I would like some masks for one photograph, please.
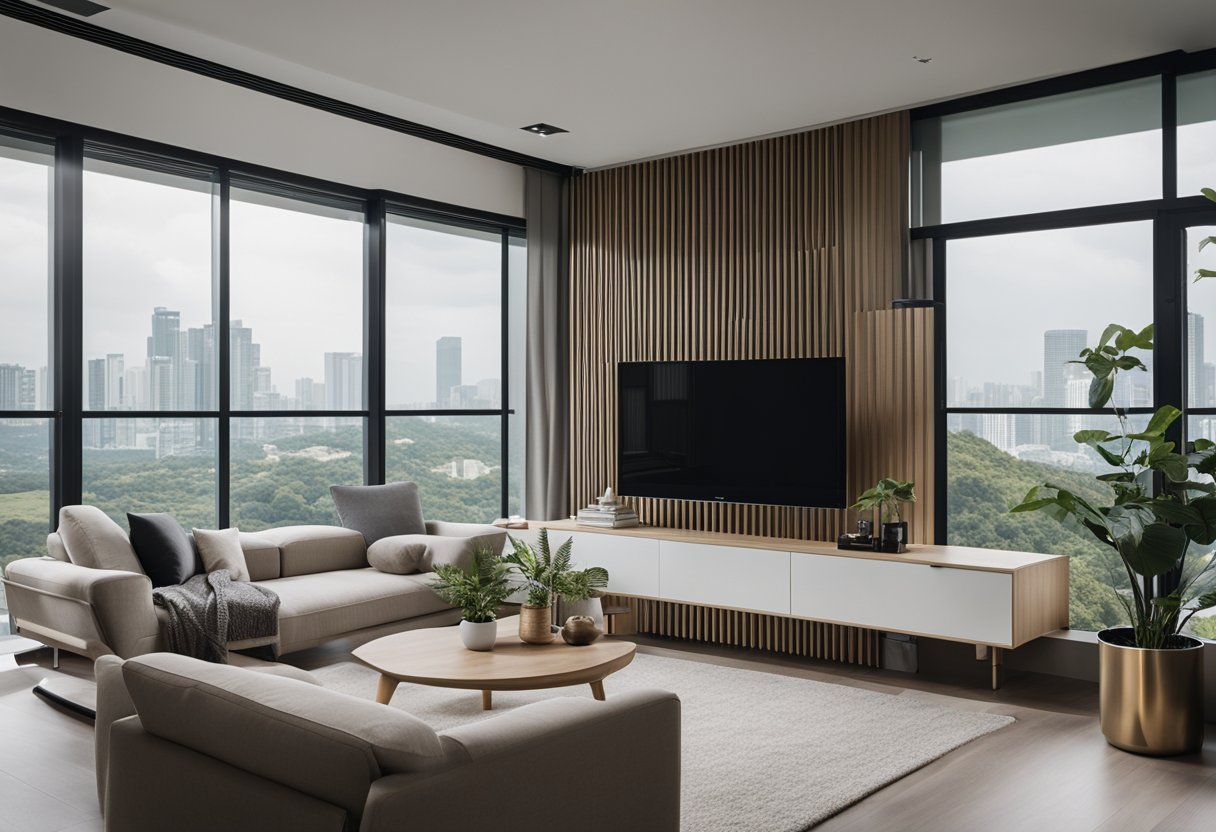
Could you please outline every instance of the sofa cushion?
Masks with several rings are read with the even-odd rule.
[[[50,557],[63,562],[71,562],[61,536],[56,531],[47,536],[47,552]]]
[[[428,535],[414,535],[398,535],[382,538],[369,546],[367,550],[367,560],[370,565],[381,572],[396,574],[410,574],[419,572],[430,539]]]
[[[258,584],[274,591],[280,597],[279,634],[280,651],[286,653],[316,645],[346,633],[452,609],[429,588],[434,575],[404,575],[388,574],[366,567],[362,569],[280,578]]]
[[[227,570],[233,581],[250,581],[250,575],[239,539],[239,530],[235,528],[219,530],[205,530],[195,528],[193,535],[203,562],[204,570],[208,573],[220,570]]]
[[[356,530],[362,533],[368,546],[385,537],[406,534],[425,534],[426,530],[416,484],[411,482],[398,482],[382,485],[360,486],[330,486],[330,492],[343,527]]]
[[[362,535],[358,532],[340,527],[319,525],[295,525],[264,530],[258,533],[263,540],[277,546],[280,552],[280,576],[285,577],[340,570],[366,568],[367,564],[365,543]]]
[[[59,514],[59,533],[71,563],[90,568],[121,570],[143,574],[143,570],[127,535],[120,526],[95,506],[78,505],[61,507]]]
[[[258,581],[281,577],[280,552],[278,546],[258,533],[240,532],[239,540],[250,576],[250,580]]]
[[[256,673],[235,667],[207,663],[183,656],[161,653],[131,659],[123,665],[123,678],[145,731],[268,779],[343,806],[359,805],[371,781],[383,774],[427,771],[443,762],[443,750],[436,733],[422,721],[403,712],[297,680]]]
[[[145,574],[151,579],[153,588],[180,584],[201,571],[202,563],[189,535],[171,515],[166,513],[128,513],[129,538]]]
[[[423,557],[421,567],[423,571],[433,571],[437,565],[455,565],[468,572],[473,566],[473,554],[479,548],[488,549],[495,553],[502,553],[507,532],[503,530],[467,537],[452,537],[430,536],[427,550]]]

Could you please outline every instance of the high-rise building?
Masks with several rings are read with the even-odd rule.
[[[24,369],[21,365],[13,364],[0,364],[0,410],[14,410],[19,409],[18,405],[22,383]]]
[[[462,385],[462,338],[454,336],[445,336],[438,339],[436,343],[436,407],[451,407],[453,388]]]
[[[488,408],[499,408],[501,405],[501,383],[499,379],[493,378],[478,381],[476,385],[476,406]]]
[[[90,410],[101,410],[106,408],[106,360],[101,358],[87,360],[87,384],[86,407]]]
[[[363,409],[362,382],[363,363],[361,354],[345,352],[326,352],[324,356],[325,382],[324,380],[325,409]]]
[[[124,398],[124,368],[125,362],[123,353],[108,353],[105,359],[105,382],[104,405],[105,409],[110,410],[123,409],[125,403]]]
[[[233,410],[253,410],[255,386],[255,369],[258,365],[258,351],[252,340],[252,328],[243,326],[241,320],[233,320],[230,325],[230,402]]]
[[[1043,404],[1047,407],[1067,407],[1067,394],[1069,377],[1068,368],[1079,366],[1068,363],[1077,359],[1080,352],[1086,345],[1087,330],[1068,329],[1064,330],[1049,330],[1044,333],[1043,394]],[[1045,444],[1058,449],[1071,449],[1076,444],[1071,440],[1072,433],[1063,419],[1048,417],[1044,421],[1043,439]],[[1081,407],[1089,407],[1086,401]]]
[[[1206,359],[1204,337],[1204,318],[1199,313],[1187,312],[1187,401],[1192,406],[1202,407],[1208,405],[1208,393],[1203,372],[1203,365]]]

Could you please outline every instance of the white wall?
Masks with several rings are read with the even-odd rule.
[[[514,216],[523,216],[523,173],[520,167],[337,116],[140,58],[8,18],[0,18],[0,106],[96,127],[260,165],[366,188],[378,188]]]

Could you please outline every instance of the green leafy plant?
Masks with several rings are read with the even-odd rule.
[[[459,566],[451,564],[435,566],[436,581],[431,586],[440,598],[449,604],[462,610],[464,620],[474,623],[484,623],[494,621],[499,607],[513,591],[509,578],[511,568],[501,557],[485,547],[474,550],[472,569],[467,571]]]
[[[585,570],[571,570],[573,538],[568,539],[558,547],[556,551],[551,552],[546,528],[542,528],[539,533],[536,548],[531,547],[524,541],[509,536],[514,551],[503,558],[523,579],[527,588],[527,604],[540,607],[549,606],[559,597],[569,600],[584,600],[608,585],[608,571],[600,567],[591,567]]]
[[[1158,408],[1142,431],[1131,430],[1126,413],[1116,405],[1111,408],[1121,427],[1116,435],[1103,430],[1082,430],[1073,435],[1076,442],[1092,448],[1113,470],[1096,478],[1110,488],[1114,496],[1111,505],[1095,505],[1074,492],[1050,483],[1034,486],[1011,512],[1042,511],[1063,523],[1082,528],[1116,553],[1131,587],[1121,593],[1113,570],[1110,583],[1132,626],[1135,647],[1157,649],[1179,645],[1175,637],[1196,612],[1216,606],[1216,592],[1202,591],[1214,556],[1209,547],[1216,541],[1216,485],[1201,478],[1216,473],[1216,443],[1198,439],[1180,454],[1167,434],[1182,412],[1170,404]],[[1153,326],[1137,331],[1113,323],[1107,327],[1096,347],[1083,349],[1074,363],[1084,364],[1092,376],[1089,392],[1089,405],[1096,409],[1109,405],[1119,372],[1145,371],[1145,365],[1132,350],[1153,350]]]
[[[899,507],[901,503],[910,503],[916,501],[913,482],[883,478],[875,486],[864,491],[850,508],[857,511],[871,511],[878,508],[883,523],[903,521]]]
[[[1200,268],[1196,270],[1195,277],[1196,281],[1206,278],[1216,277],[1216,270]],[[1216,190],[1209,188],[1204,188],[1200,191],[1209,201],[1216,202]],[[1216,244],[1216,236],[1209,236],[1200,241],[1198,250],[1201,251],[1210,244]]]

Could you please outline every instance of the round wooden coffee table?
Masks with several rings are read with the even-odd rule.
[[[387,704],[401,682],[460,689],[482,690],[482,707],[488,711],[492,706],[492,692],[540,689],[589,684],[596,700],[605,700],[603,681],[606,676],[628,665],[634,658],[636,646],[629,642],[600,639],[590,645],[578,647],[566,645],[559,635],[548,645],[525,644],[518,639],[518,616],[499,619],[497,640],[493,651],[479,652],[465,649],[455,627],[414,630],[376,639],[354,650],[353,655],[380,673],[376,702]]]

